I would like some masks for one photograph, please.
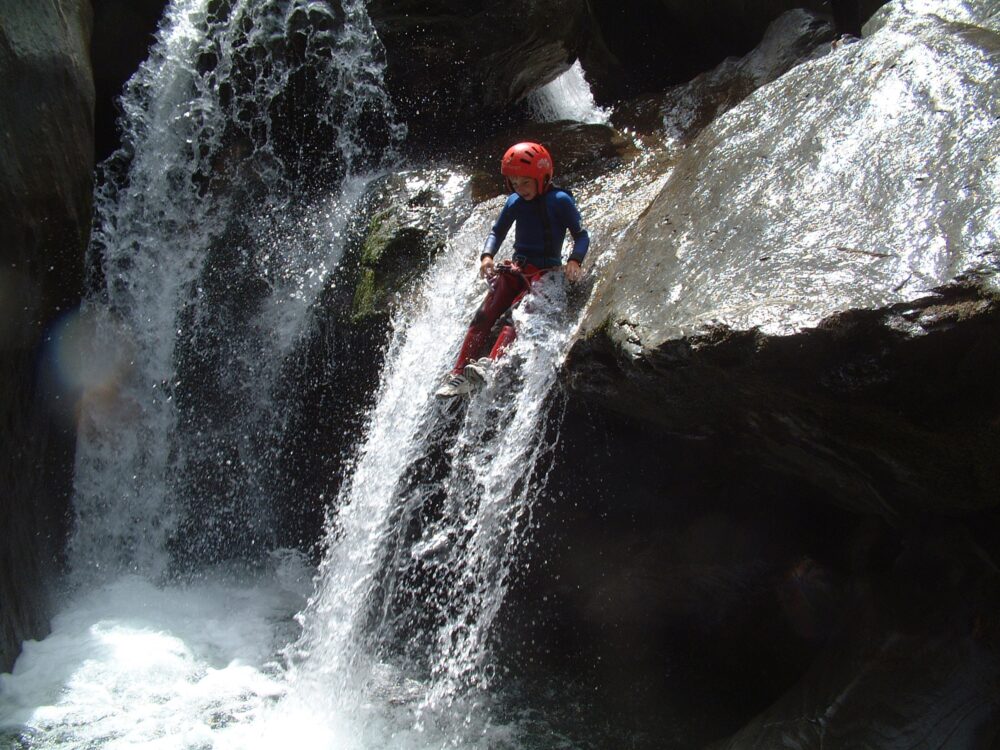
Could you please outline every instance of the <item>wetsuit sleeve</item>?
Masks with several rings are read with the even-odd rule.
[[[573,248],[569,259],[582,263],[589,248],[590,241],[588,231],[582,227],[582,220],[574,200],[570,195],[564,193],[559,196],[558,204],[561,218],[569,231],[573,239]]]
[[[480,257],[480,261],[485,256],[493,257],[503,242],[514,221],[514,212],[512,207],[516,196],[511,196],[506,203],[485,242]]]

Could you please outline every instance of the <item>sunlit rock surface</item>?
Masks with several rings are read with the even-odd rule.
[[[628,261],[606,282],[590,321],[591,329],[610,320],[612,337],[636,353],[653,349],[667,341],[721,326],[784,335],[812,327],[833,313],[914,300],[964,274],[987,272],[984,284],[993,289],[1000,218],[995,177],[1000,156],[995,36],[987,27],[951,24],[938,16],[895,9],[888,24],[871,37],[794,70],[712,124],[681,160],[664,190],[624,243],[630,247]]]
[[[891,4],[872,21],[869,38],[797,67],[716,120],[684,151],[666,186],[621,243],[614,272],[603,274],[574,357],[578,388],[615,400],[621,409],[652,415],[696,435],[723,432],[747,435],[763,459],[837,489],[842,504],[891,516],[908,508],[986,507],[996,505],[998,396],[991,373],[996,371],[998,204],[998,97],[996,16],[984,5]]]
[[[23,638],[39,635],[46,629],[45,584],[61,552],[74,445],[71,409],[63,409],[38,373],[44,330],[80,298],[83,268],[83,254],[90,223],[94,96],[88,57],[91,11],[86,0],[42,0],[32,3],[5,2],[0,10],[0,87],[3,127],[0,133],[0,411],[0,573],[0,671],[9,668]]]

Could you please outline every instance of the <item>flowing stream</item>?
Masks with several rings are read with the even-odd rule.
[[[483,288],[475,277],[475,258],[500,202],[496,199],[476,208],[395,315],[383,373],[350,474],[330,502],[323,559],[317,570],[306,555],[274,538],[274,507],[298,500],[295,481],[281,466],[297,404],[295,365],[321,316],[323,291],[335,283],[350,221],[368,184],[397,163],[396,149],[406,135],[382,86],[381,50],[361,0],[344,0],[340,13],[314,0],[173,0],[153,51],[125,92],[123,149],[103,166],[90,259],[90,293],[80,312],[57,331],[55,353],[68,386],[81,395],[70,570],[49,638],[26,644],[12,674],[0,675],[0,741],[19,748],[339,748],[524,747],[523,726],[493,707],[498,676],[490,638],[542,496],[559,427],[556,375],[584,304],[569,301],[563,277],[554,273],[515,313],[521,335],[482,393],[447,412],[430,395],[449,366]],[[620,230],[598,202],[603,184],[578,196],[598,242]],[[303,90],[326,108],[295,119],[294,133],[282,115]],[[627,176],[621,176],[615,216],[627,221]],[[639,206],[655,184],[632,190]]]

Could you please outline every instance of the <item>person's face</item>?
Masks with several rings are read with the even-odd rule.
[[[520,176],[515,176],[510,178],[511,185],[516,193],[524,200],[531,200],[537,196],[537,186],[536,182],[533,178]]]

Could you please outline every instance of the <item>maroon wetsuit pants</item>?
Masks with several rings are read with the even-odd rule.
[[[500,317],[506,314],[506,319],[489,354],[489,358],[494,360],[501,356],[516,338],[516,331],[508,312],[531,290],[531,286],[544,276],[549,269],[541,269],[529,264],[519,266],[504,263],[496,266],[496,274],[491,283],[491,288],[475,315],[468,330],[453,371],[456,374],[461,373],[469,362],[477,357],[484,347],[492,329]]]

